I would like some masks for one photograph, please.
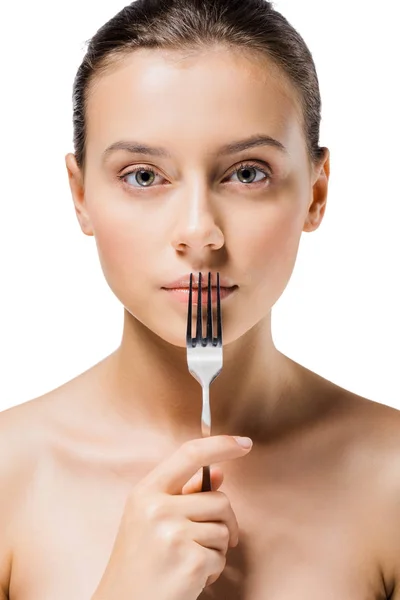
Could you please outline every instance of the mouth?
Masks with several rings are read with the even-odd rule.
[[[222,275],[218,272],[210,272],[207,274],[199,273],[194,274],[192,273],[184,275],[169,283],[161,286],[166,289],[180,289],[189,288],[191,281],[193,288],[198,288],[200,282],[202,288],[207,288],[209,279],[212,287],[216,287],[219,282],[220,287],[228,288],[233,287],[236,285],[232,279],[226,275]]]
[[[180,288],[161,288],[167,292],[171,298],[187,305],[188,303],[189,287],[182,287]],[[231,287],[220,287],[220,297],[221,301],[233,295],[239,286],[236,285]],[[202,288],[201,295],[201,304],[207,304],[208,296],[207,288]],[[192,297],[193,306],[198,304],[198,288],[193,286]],[[217,304],[217,287],[211,287],[211,296],[212,304]]]

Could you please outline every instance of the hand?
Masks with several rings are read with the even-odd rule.
[[[114,545],[107,567],[92,600],[196,600],[206,586],[215,582],[224,570],[228,548],[238,544],[238,524],[227,495],[220,491],[201,492],[202,478],[202,466],[237,458],[247,455],[250,449],[241,448],[233,436],[220,435],[197,439],[186,442],[168,458],[161,463],[136,485],[128,497]],[[217,490],[223,482],[222,470],[211,467],[211,482],[213,490]]]

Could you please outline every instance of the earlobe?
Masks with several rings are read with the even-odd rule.
[[[324,152],[323,157],[315,171],[314,182],[312,189],[312,198],[309,204],[305,223],[303,229],[304,232],[311,232],[316,230],[321,224],[326,208],[328,189],[328,184],[330,173],[330,153],[328,148],[324,148]]]
[[[85,235],[92,236],[94,235],[89,216],[87,212],[85,201],[85,193],[83,179],[81,171],[77,165],[75,155],[69,152],[65,157],[65,161],[68,174],[70,188],[77,218],[80,225],[81,229]]]

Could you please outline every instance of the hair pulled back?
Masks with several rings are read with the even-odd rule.
[[[125,7],[99,29],[89,41],[86,53],[75,77],[73,88],[73,140],[76,161],[81,170],[85,171],[86,128],[86,108],[92,82],[110,69],[121,58],[140,48],[151,48],[171,50],[203,50],[210,46],[221,45],[237,48],[266,57],[280,69],[293,86],[302,110],[303,120],[302,124],[310,162],[317,163],[324,153],[319,144],[321,113],[321,101],[318,78],[312,56],[303,38],[281,14],[273,8],[272,3],[265,0],[136,0]]]

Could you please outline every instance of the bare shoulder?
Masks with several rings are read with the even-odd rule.
[[[45,394],[0,412],[0,600],[7,600],[10,577],[18,522],[38,483],[42,469],[66,443],[65,440],[81,437],[90,437],[88,424],[93,420],[93,409],[86,413],[85,400],[93,396],[93,388],[98,387],[98,374],[101,363]]]
[[[340,401],[340,406],[346,417],[346,421],[351,428],[356,440],[360,446],[360,450],[365,451],[368,447],[376,453],[376,458],[381,456],[387,460],[393,459],[396,460],[400,459],[400,410],[394,407],[387,405],[382,402],[369,399],[352,393],[346,390],[342,390]]]
[[[339,443],[335,445],[337,456],[341,456],[340,464],[344,467],[345,478],[344,483],[352,492],[358,515],[362,515],[365,524],[363,534],[363,544],[369,543],[374,553],[377,567],[381,573],[389,598],[400,600],[400,410],[382,403],[353,394],[342,389],[339,394],[339,412],[341,416],[337,421]]]
[[[326,401],[321,402],[322,430],[326,433],[332,432],[335,442],[342,444],[342,448],[354,465],[363,471],[364,466],[367,472],[375,467],[379,469],[381,474],[391,474],[393,478],[389,477],[393,483],[400,482],[400,417],[400,410],[386,404],[378,399],[373,400],[356,394],[333,383],[313,373],[308,379],[312,381],[312,387],[319,397],[324,397]]]
[[[377,554],[389,598],[400,600],[400,411],[395,408],[378,403],[364,400],[365,435],[369,437],[369,441],[364,442],[363,446],[366,450],[364,461],[359,460],[358,464],[370,463],[372,472],[370,497],[376,496],[377,502],[369,501],[367,493],[365,495],[365,505],[371,504],[371,521],[374,522]]]
[[[295,377],[296,384],[294,396],[299,398],[300,409],[308,402],[312,408],[306,415],[310,422],[316,422],[319,439],[324,440],[335,447],[338,443],[352,456],[354,461],[369,459],[373,456],[373,461],[368,463],[369,468],[378,464],[381,459],[387,466],[400,460],[400,411],[396,408],[385,404],[383,399],[370,399],[352,392],[338,385],[316,373],[291,360],[291,364],[295,364],[295,372],[300,373]]]
[[[0,485],[2,490],[5,484],[14,486],[15,490],[27,484],[35,475],[36,470],[41,461],[60,441],[67,431],[71,430],[77,421],[83,422],[84,403],[83,399],[93,394],[87,382],[93,368],[47,393],[0,412]],[[91,411],[90,416],[94,417]]]
[[[388,598],[400,600],[400,412],[397,408],[387,405],[380,399],[373,400],[351,392],[306,369],[301,369],[303,391],[312,394],[313,400],[320,407],[310,453],[323,468],[323,473],[329,472],[333,476],[332,483],[338,498],[346,498],[344,514],[350,515],[349,523],[358,523],[358,541],[364,553],[370,553],[375,568],[384,582]],[[304,392],[301,397],[304,401]]]
[[[15,504],[15,499],[19,497],[22,491],[21,483],[24,478],[24,461],[20,459],[24,452],[23,447],[26,443],[24,435],[21,429],[21,420],[19,416],[22,412],[9,409],[0,414],[0,533],[0,600],[7,599],[11,572],[12,552],[12,523]]]
[[[311,398],[311,404],[317,407],[317,416],[324,432],[328,433],[328,429],[345,439],[352,440],[354,444],[353,448],[359,448],[362,453],[369,446],[375,450],[381,449],[384,453],[393,451],[396,458],[400,445],[400,410],[385,404],[384,400],[367,398],[352,392],[338,385],[301,365],[290,360],[298,374],[295,380],[298,384],[295,390],[303,405],[307,398]]]
[[[387,500],[400,504],[400,410],[382,403],[350,394],[348,400],[348,414],[347,423],[350,434],[350,440],[354,440],[351,453],[354,466],[359,469],[361,473],[376,472],[381,491],[388,494]]]
[[[376,497],[400,510],[400,410],[386,404],[382,401],[369,399],[341,387],[306,369],[302,369],[304,385],[303,389],[313,397],[313,402],[319,405],[316,431],[318,436],[313,439],[313,443],[317,442],[320,447],[326,443],[327,455],[338,459],[338,468],[348,475],[348,481],[355,481],[370,494],[375,485]],[[304,392],[300,399],[304,400]]]
[[[46,413],[52,395],[45,399],[40,397],[0,412],[0,600],[8,598],[8,591],[11,571],[14,528],[23,504],[29,497],[29,489],[36,477],[41,458],[45,453],[48,446],[48,431]]]

